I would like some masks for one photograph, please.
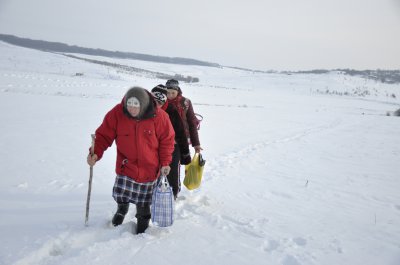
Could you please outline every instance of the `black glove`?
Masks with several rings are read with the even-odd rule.
[[[190,153],[186,153],[188,154],[181,154],[181,159],[180,161],[182,165],[187,165],[191,163],[191,158]]]

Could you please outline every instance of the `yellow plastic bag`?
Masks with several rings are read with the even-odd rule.
[[[187,189],[192,190],[197,188],[200,186],[204,169],[205,161],[200,153],[195,153],[195,154],[190,164],[185,166],[185,177],[183,183],[186,187]]]

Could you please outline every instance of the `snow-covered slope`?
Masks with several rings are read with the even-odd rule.
[[[182,84],[184,94],[193,100],[195,111],[205,116],[200,132],[206,165],[201,188],[191,193],[183,187],[176,205],[176,221],[172,227],[162,228],[151,225],[145,234],[137,236],[131,233],[134,220],[133,206],[122,226],[113,229],[107,225],[116,207],[111,195],[114,178],[115,147],[107,151],[102,161],[95,165],[89,224],[89,228],[84,226],[84,218],[89,170],[85,160],[90,142],[90,134],[97,128],[106,112],[119,102],[129,86],[139,85],[149,89],[165,81],[147,75],[122,73],[113,68],[53,54],[16,47],[0,42],[0,119],[1,123],[0,146],[0,239],[0,264],[208,264],[400,264],[400,121],[398,117],[385,116],[386,112],[398,109],[400,105],[400,87],[334,73],[323,75],[289,75],[253,73],[233,69],[170,65],[128,60],[97,59],[170,74],[191,75],[200,78],[200,83]],[[354,93],[353,90],[368,90],[370,93]],[[347,93],[328,93],[327,90]]]

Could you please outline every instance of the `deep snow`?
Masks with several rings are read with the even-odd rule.
[[[148,89],[165,82],[149,75],[121,73],[111,68],[58,55],[17,47],[0,42],[0,119],[1,123],[0,146],[0,202],[1,208],[0,231],[0,264],[208,264],[281,264],[286,265],[309,264],[400,264],[400,118],[385,115],[387,111],[394,111],[400,107],[400,87],[335,73],[319,75],[292,75],[255,73],[226,68],[184,66],[105,58],[95,58],[164,73],[190,75],[200,78],[200,83],[182,84],[184,94],[193,100],[195,111],[205,116],[199,134],[207,162],[201,188],[191,192],[183,187],[176,205],[176,221],[172,227],[162,228],[151,225],[145,234],[137,236],[132,234],[134,206],[130,211],[123,225],[115,229],[107,225],[117,207],[110,194],[114,180],[115,146],[109,149],[102,160],[95,166],[89,222],[89,227],[84,226],[85,208],[89,170],[85,160],[90,142],[90,136],[101,122],[106,112],[119,102],[129,86],[138,85]],[[337,96],[326,91],[349,92],[349,96]],[[359,91],[369,91],[369,95],[361,97]]]

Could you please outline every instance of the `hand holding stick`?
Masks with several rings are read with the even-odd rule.
[[[88,190],[86,206],[85,227],[86,226],[88,226],[89,211],[90,199],[92,182],[93,174],[93,168],[94,162],[91,166],[90,164],[90,174],[89,179]],[[92,139],[92,143],[90,151],[90,156],[93,157],[94,153],[95,138],[95,134],[93,134],[91,135]],[[89,162],[89,157],[88,160]],[[97,156],[96,157],[97,159]]]

